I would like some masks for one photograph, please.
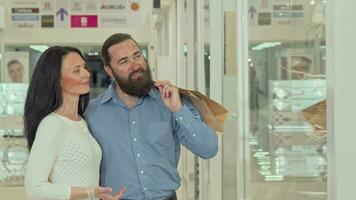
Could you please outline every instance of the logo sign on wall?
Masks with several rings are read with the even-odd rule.
[[[54,16],[52,15],[42,15],[41,18],[41,27],[46,28],[53,28],[54,26]]]
[[[39,15],[12,15],[11,19],[12,23],[12,27],[17,28],[36,28],[40,27],[40,19]]]
[[[30,28],[89,28],[95,28],[99,27],[104,28],[124,28],[130,26],[141,26],[145,18],[142,11],[142,0],[12,0],[10,11],[12,13],[11,18],[12,27],[17,28],[21,28],[25,27]]]
[[[12,27],[17,28],[37,28],[40,26],[39,9],[37,5],[38,4],[27,4],[27,2],[15,1],[12,5],[11,12],[12,14],[11,19],[12,23]]]
[[[127,11],[127,0],[100,0],[100,4],[99,9],[100,7],[100,12],[111,13],[126,13]]]
[[[100,23],[101,27],[105,27],[110,28],[110,27],[115,28],[120,28],[127,27],[127,17],[125,15],[119,16],[121,15],[101,15],[100,18]]]
[[[274,24],[291,24],[293,20],[294,25],[295,24],[298,24],[302,22],[304,18],[303,5],[291,5],[279,4],[273,6],[273,20]]]
[[[87,12],[94,12],[96,13],[98,9],[98,5],[97,0],[86,0],[84,3],[84,10]]]
[[[71,18],[71,27],[76,28],[94,28],[98,27],[98,16],[96,15],[72,15]]]
[[[84,7],[82,6],[84,6],[84,2],[81,0],[73,0],[71,1],[70,10],[72,12],[82,12],[84,11]]]
[[[52,0],[41,0],[40,5],[40,10],[41,14],[53,14],[54,10],[54,1]]]

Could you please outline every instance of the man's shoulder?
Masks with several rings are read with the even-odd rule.
[[[150,96],[151,96],[155,98],[160,97],[160,92],[158,88],[156,87],[152,87],[150,91],[149,92]]]
[[[84,114],[86,118],[94,113],[97,109],[102,103],[104,95],[104,93],[101,94],[95,98],[90,100],[88,105],[86,109]]]

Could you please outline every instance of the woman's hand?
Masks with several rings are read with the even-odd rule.
[[[119,200],[122,196],[126,190],[126,189],[127,188],[123,187],[114,195],[111,194],[112,190],[111,188],[107,187],[96,187],[95,190],[95,197],[99,198],[103,200]]]

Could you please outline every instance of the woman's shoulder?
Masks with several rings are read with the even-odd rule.
[[[48,115],[42,119],[38,127],[36,134],[36,140],[44,140],[48,142],[49,141],[56,141],[58,142],[62,136],[63,132],[63,126],[61,121],[59,118],[52,114],[50,114]]]
[[[39,123],[42,124],[55,124],[60,122],[59,118],[53,113],[51,113],[49,114],[43,118],[41,122]]]
[[[53,113],[51,113],[42,119],[39,125],[39,128],[43,129],[48,129],[52,131],[59,130],[63,127],[64,123],[61,119],[60,117]]]

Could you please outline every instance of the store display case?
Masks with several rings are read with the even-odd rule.
[[[28,84],[22,83],[0,83],[0,157],[0,186],[4,187],[9,186],[23,186],[24,170],[28,155],[27,145],[23,130],[23,120],[24,102],[25,102]]]
[[[285,177],[307,177],[314,178],[321,177],[326,171],[326,158],[324,153],[326,146],[313,143],[318,135],[314,134],[314,128],[304,117],[302,110],[326,98],[326,81],[322,79],[313,79],[309,80],[274,80],[270,82],[269,89],[270,93],[269,97],[271,102],[269,122],[269,136],[270,152],[272,160],[272,164],[273,174]]]

